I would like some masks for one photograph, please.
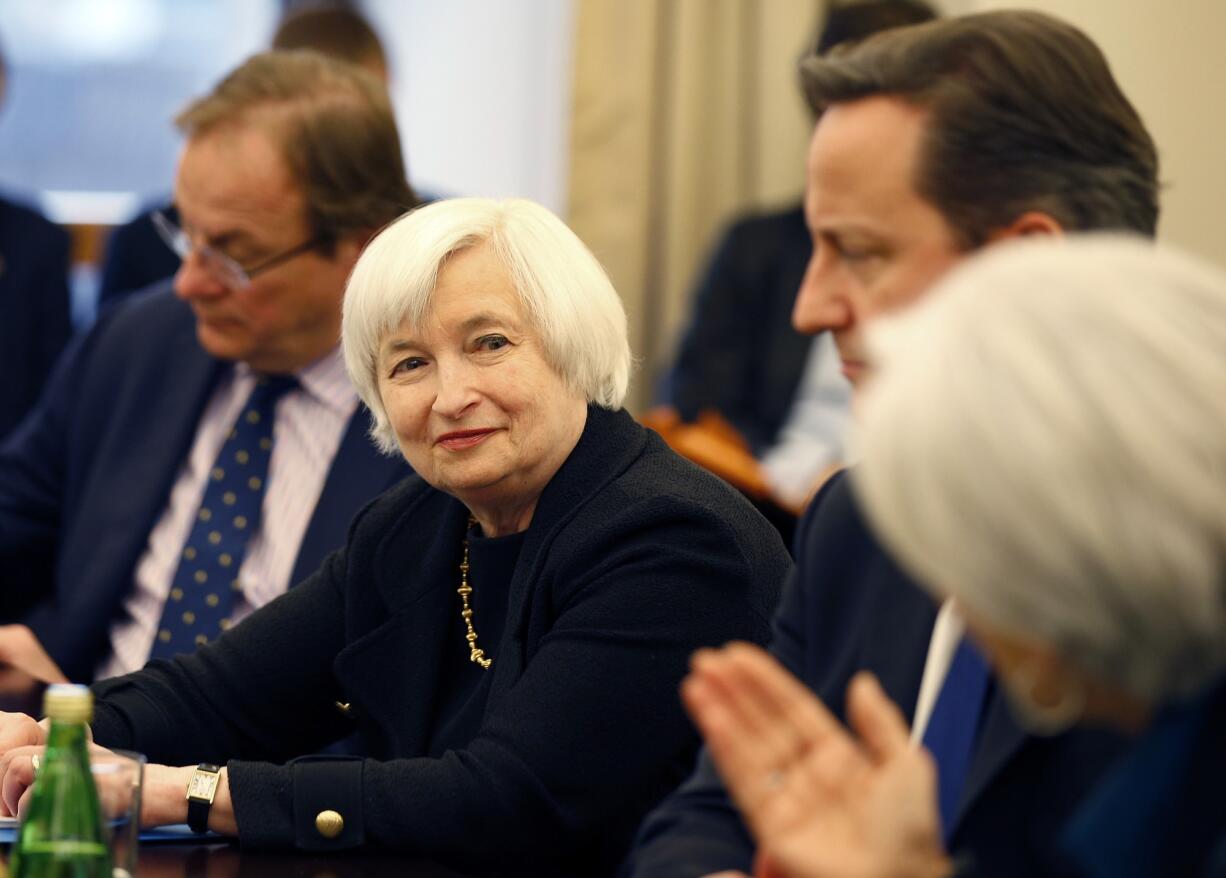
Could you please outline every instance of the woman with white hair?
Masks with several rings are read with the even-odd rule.
[[[621,409],[631,366],[623,308],[604,271],[575,235],[543,207],[521,200],[454,199],[419,209],[395,222],[372,241],[352,272],[344,303],[343,346],[350,377],[376,418],[375,439],[389,453],[402,453],[417,473],[357,515],[346,548],[332,555],[317,574],[196,653],[96,685],[95,741],[141,751],[153,762],[146,775],[144,823],[177,823],[190,816],[182,791],[197,771],[218,778],[216,796],[192,819],[252,847],[342,848],[368,843],[465,866],[535,874],[600,875],[612,872],[643,813],[687,774],[698,742],[675,696],[690,651],[737,637],[763,642],[790,561],[774,530],[735,491],[681,459]],[[19,809],[42,730],[27,717],[0,719],[4,804]],[[370,758],[287,760],[319,749],[356,732]]]
[[[1226,853],[1226,513],[1226,277],[1177,253],[1130,239],[1105,238],[996,248],[955,274],[930,298],[873,336],[882,369],[860,405],[862,461],[852,482],[877,533],[911,574],[953,604],[992,663],[1021,720],[1040,732],[1054,733],[1075,723],[1111,725],[1137,737],[1132,750],[1081,806],[1062,837],[1071,874],[1100,875],[1226,875]],[[739,646],[699,655],[684,689],[687,701],[775,876],[940,875],[956,871],[941,847],[931,758],[910,740],[902,715],[867,674],[854,680],[848,694],[849,735],[817,700],[759,649]]]

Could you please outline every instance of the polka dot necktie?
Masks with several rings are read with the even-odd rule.
[[[237,576],[250,538],[258,527],[271,455],[275,402],[298,383],[293,376],[261,376],[223,444],[209,474],[203,498],[184,547],[156,635],[151,657],[166,659],[189,652],[215,638],[228,626],[234,595],[241,587]]]

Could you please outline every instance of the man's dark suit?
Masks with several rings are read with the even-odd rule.
[[[152,219],[154,212],[161,212],[176,226],[180,221],[177,211],[173,204],[168,202],[143,212],[127,223],[114,228],[109,235],[99,282],[98,301],[100,307],[110,305],[124,297],[173,276],[180,266],[180,258],[161,238]]]
[[[758,455],[771,446],[791,409],[813,340],[796,332],[791,325],[792,308],[813,247],[800,206],[783,212],[749,217],[734,223],[716,250],[695,297],[691,324],[683,337],[676,364],[663,383],[662,401],[675,407],[685,421],[693,421],[703,408],[715,409],[734,426]]]
[[[133,586],[133,573],[195,436],[198,420],[226,364],[211,358],[197,343],[192,312],[164,285],[106,313],[89,333],[75,340],[61,360],[35,412],[0,449],[0,591],[5,618],[23,617],[70,679],[91,679],[98,662],[109,652],[109,628]],[[314,571],[328,552],[343,544],[350,517],[366,502],[411,472],[402,460],[379,456],[368,439],[369,416],[361,407],[350,420],[296,559],[291,582],[298,582]]]
[[[30,209],[0,199],[0,377],[0,440],[10,433],[34,404],[71,332],[68,278],[70,241],[67,232]]]
[[[821,491],[802,521],[797,538],[796,572],[776,616],[773,653],[841,717],[847,685],[855,671],[871,670],[910,721],[913,715],[938,606],[890,560],[869,531],[856,506],[847,476],[838,476]],[[1059,828],[1079,800],[1126,745],[1119,737],[1103,732],[1077,730],[1049,740],[1027,736],[1012,717],[1002,694],[992,687],[949,845],[953,854],[973,858],[981,875],[1002,876],[1052,874],[1058,870],[1055,844]],[[689,878],[732,868],[749,872],[754,848],[704,752],[695,773],[643,823],[629,873],[638,878]]]

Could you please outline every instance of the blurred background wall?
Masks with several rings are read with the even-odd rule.
[[[649,402],[656,374],[672,353],[694,278],[719,230],[737,213],[786,205],[800,197],[809,121],[796,87],[795,60],[813,37],[820,4],[814,0],[367,0],[350,4],[367,15],[385,43],[390,59],[393,96],[414,184],[432,194],[524,195],[542,201],[566,217],[609,269],[627,305],[639,368],[632,399],[636,408]],[[0,39],[9,63],[7,98],[0,112],[0,189],[34,202],[77,232],[79,320],[89,320],[91,268],[108,228],[170,191],[178,140],[168,120],[176,109],[251,52],[265,46],[281,13],[297,4],[279,0],[0,0]],[[1226,265],[1226,235],[1220,213],[1226,202],[1226,172],[1218,155],[1226,136],[1226,55],[1219,44],[1226,31],[1226,1],[1172,0],[1164,4],[1102,0],[947,0],[936,4],[950,14],[1012,5],[1043,9],[1077,23],[1099,42],[1157,139],[1164,168],[1162,237]]]

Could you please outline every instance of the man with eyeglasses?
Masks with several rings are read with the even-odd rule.
[[[417,202],[406,179],[400,145],[385,88],[365,71],[311,53],[271,52],[250,59],[175,120],[187,138],[174,187],[181,227],[159,216],[157,230],[183,263],[172,281],[120,303],[68,349],[35,412],[0,450],[0,616],[12,624],[0,628],[0,689],[19,690],[33,680],[98,679],[138,669],[149,660],[192,652],[309,573],[343,540],[349,518],[368,500],[409,473],[402,461],[378,455],[366,436],[370,423],[346,377],[338,346],[343,287],[359,252],[374,232]]]

